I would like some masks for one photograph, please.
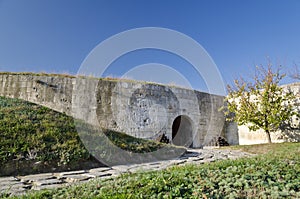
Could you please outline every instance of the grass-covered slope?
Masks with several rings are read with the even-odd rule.
[[[32,166],[32,172],[38,172],[51,167],[63,167],[68,168],[69,165],[79,161],[89,160],[90,156],[88,152],[80,141],[74,125],[73,119],[64,114],[56,112],[44,107],[20,100],[0,97],[0,167],[1,169],[0,174],[5,175],[22,173],[24,169],[29,171]]]
[[[247,158],[236,160],[227,160],[201,165],[195,165],[177,166],[161,171],[131,174],[127,174],[113,180],[100,181],[95,180],[85,184],[73,186],[65,188],[36,192],[23,196],[23,198],[300,198],[300,143],[282,143],[284,144],[261,145],[256,145],[244,147],[239,147],[239,149],[250,151],[262,152],[263,154],[251,158]]]
[[[73,118],[66,115],[41,106],[20,100],[0,97],[0,175],[16,175],[41,172],[48,172],[72,169],[82,169],[82,167],[90,167],[102,165],[92,157],[81,141],[76,129]],[[135,138],[122,133],[109,130],[93,131],[89,131],[89,126],[87,125],[86,131],[84,136],[89,136],[91,140],[100,139],[102,135],[108,137],[114,145],[128,151],[138,153],[153,151],[166,145],[157,142],[144,140]],[[95,156],[106,150],[100,143],[93,152]],[[166,147],[171,150],[178,149],[171,146]],[[179,149],[180,153],[184,149]]]

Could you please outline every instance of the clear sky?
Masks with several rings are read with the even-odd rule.
[[[225,83],[230,83],[235,78],[242,76],[250,76],[256,65],[267,64],[267,57],[276,65],[282,64],[286,72],[291,71],[296,63],[300,66],[300,1],[294,0],[228,0],[224,1],[206,0],[88,0],[0,0],[0,71],[23,71],[65,73],[77,74],[80,66],[87,56],[99,43],[116,34],[133,28],[150,27],[159,27],[171,29],[182,33],[192,38],[203,46],[216,64]],[[168,82],[172,83],[172,76],[177,80],[176,74],[171,73],[172,68],[178,71],[196,89],[204,90],[201,78],[197,77],[192,67],[185,61],[168,52],[152,49],[146,49],[124,55],[114,62],[104,75],[134,77],[142,66],[148,75],[160,67],[167,66],[161,71],[155,73],[158,75],[164,73],[173,75],[163,75]],[[131,70],[138,65],[135,72]],[[155,74],[151,79],[155,80]],[[152,67],[150,63],[155,63]]]

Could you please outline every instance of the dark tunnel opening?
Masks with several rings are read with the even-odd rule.
[[[172,125],[172,143],[175,145],[189,147],[191,147],[193,143],[192,144],[193,138],[193,124],[191,120],[188,116],[181,115],[177,117],[176,117]]]

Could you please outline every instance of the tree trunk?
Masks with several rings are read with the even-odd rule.
[[[264,131],[266,132],[268,143],[272,143],[270,134],[269,130]]]

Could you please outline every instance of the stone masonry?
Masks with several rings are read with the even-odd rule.
[[[81,77],[74,77],[61,75],[33,74],[18,74],[0,74],[0,96],[22,99],[31,102],[42,105],[84,121],[97,127],[101,127],[123,132],[136,137],[156,140],[162,137],[174,144],[179,145],[197,148],[209,145],[213,139],[220,136],[228,138],[229,144],[238,144],[238,138],[237,134],[229,134],[224,131],[225,126],[224,115],[218,110],[223,104],[224,97],[187,89],[156,84],[139,82],[128,80],[104,79]]]

